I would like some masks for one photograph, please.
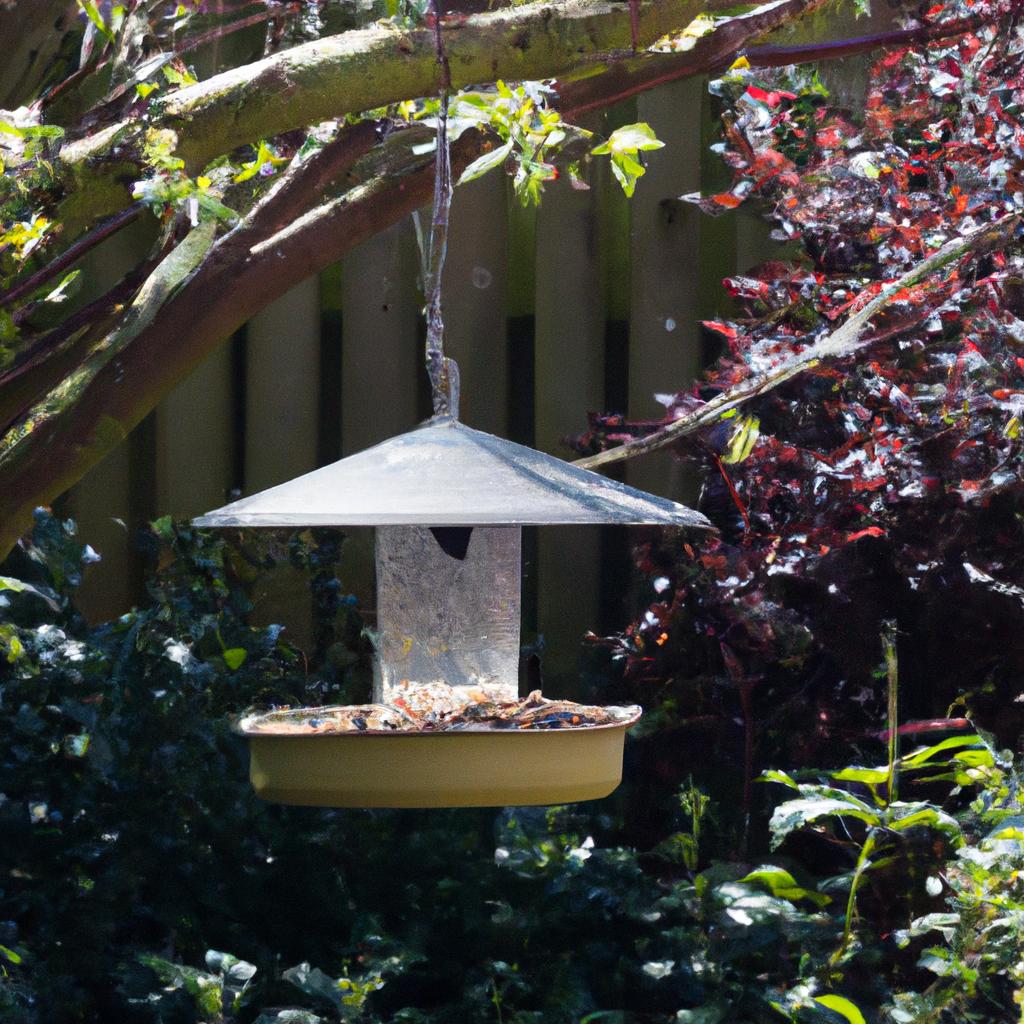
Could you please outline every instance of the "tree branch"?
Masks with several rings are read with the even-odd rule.
[[[126,187],[140,176],[143,133],[149,128],[172,129],[179,134],[177,151],[193,174],[215,157],[250,142],[330,119],[437,92],[440,84],[430,27],[405,31],[380,23],[295,47],[153,100],[145,125],[137,120],[119,123],[63,146],[60,169],[67,193],[59,216],[68,225],[85,225],[124,206]],[[586,59],[626,51],[632,39],[628,6],[608,0],[562,0],[556,3],[538,2],[445,22],[444,33],[453,89],[492,81],[552,78],[581,66]],[[699,12],[724,6],[730,0],[647,0],[639,9],[639,40],[646,47],[666,33],[685,27]]]
[[[378,176],[304,214],[271,236],[247,249],[239,243],[254,226],[246,224],[222,238],[195,272],[134,337],[113,356],[87,366],[69,393],[61,384],[23,423],[0,440],[0,558],[12,547],[31,520],[33,507],[56,498],[126,436],[208,353],[250,317],[303,280],[332,264],[344,253],[429,201],[433,188],[433,161],[420,159],[399,173]],[[459,174],[489,144],[477,133],[467,132],[452,148],[452,173]]]
[[[801,373],[817,366],[824,360],[852,356],[875,342],[876,338],[862,338],[861,334],[869,322],[891,303],[898,293],[915,285],[962,256],[986,252],[1008,241],[1024,215],[1015,212],[982,226],[963,236],[952,240],[895,281],[885,286],[880,293],[834,331],[782,365],[752,376],[729,390],[719,394],[700,407],[646,436],[578,460],[574,464],[587,469],[593,469],[659,450],[720,421],[723,414],[767,393]]]
[[[0,308],[7,305],[28,294],[69,267],[98,244],[116,233],[139,217],[146,207],[143,203],[137,202],[112,216],[92,230],[79,238],[50,262],[0,295]]]
[[[824,0],[785,0],[774,7],[737,17],[699,39],[692,49],[678,53],[650,53],[606,64],[599,71],[588,64],[586,73],[573,72],[558,84],[559,97],[556,104],[565,116],[577,117],[590,110],[605,108],[611,99],[618,102],[660,85],[698,74],[720,72],[742,54],[752,66],[773,67],[841,58],[888,46],[901,46],[924,43],[957,36],[998,20],[992,14],[851,39],[786,47],[778,46],[747,46],[749,42],[821,6]]]
[[[428,202],[434,185],[430,160],[413,160],[406,145],[384,146],[377,175],[341,196],[316,206],[323,182],[341,180],[352,153],[361,152],[369,136],[347,134],[371,129],[355,125],[300,168],[306,188],[290,176],[235,229],[218,242],[204,262],[125,349],[96,373],[78,398],[18,447],[18,458],[0,458],[0,555],[4,554],[30,522],[32,508],[59,495],[105,455],[180,381],[237,327],[299,282],[337,261],[353,247]],[[457,174],[490,144],[476,133],[466,133],[452,151],[453,173]],[[673,56],[675,77],[704,72],[703,47]],[[730,45],[738,48],[767,31],[764,20],[742,19],[742,31],[730,30]],[[785,0],[785,19],[796,19],[819,0]],[[574,115],[580,94],[572,83],[562,101],[563,115]],[[610,85],[603,100],[608,106],[619,98]],[[458,64],[451,49],[454,77]],[[593,110],[593,93],[586,97]]]
[[[575,117],[594,109],[600,109],[665,83],[723,68],[745,50],[746,44],[822,6],[826,0],[784,0],[777,5],[734,18],[699,39],[690,50],[670,53],[648,53],[599,65],[592,61],[587,62],[583,71],[574,71],[555,84],[559,95],[556,104],[566,117]]]

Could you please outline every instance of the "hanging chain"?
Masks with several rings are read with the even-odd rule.
[[[452,190],[449,141],[447,131],[449,94],[451,89],[450,67],[443,41],[439,0],[431,0],[436,55],[441,81],[440,103],[436,125],[435,179],[432,216],[427,252],[427,267],[424,284],[426,303],[426,366],[431,385],[434,415],[458,418],[458,395],[459,389],[458,368],[454,361],[444,355],[444,329],[441,296],[442,273],[446,255]]]

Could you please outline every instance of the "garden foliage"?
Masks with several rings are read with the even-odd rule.
[[[626,785],[615,798],[588,806],[500,811],[336,811],[259,805],[247,787],[245,746],[229,725],[248,706],[354,700],[366,689],[369,642],[336,574],[340,539],[332,534],[218,538],[160,521],[150,533],[150,603],[113,622],[90,627],[75,608],[75,590],[93,555],[68,524],[43,512],[0,576],[0,1019],[18,1024],[72,1021],[409,1024],[667,1024],[1024,1021],[1024,820],[1019,763],[1022,664],[1021,419],[1024,408],[1024,259],[1012,233],[997,247],[971,253],[893,299],[863,353],[808,370],[679,449],[703,474],[703,507],[723,533],[698,547],[663,536],[638,549],[640,574],[653,601],[632,628],[588,646],[588,696],[642,702],[648,714],[627,748]],[[811,73],[732,70],[714,86],[724,106],[723,156],[736,177],[729,188],[700,202],[710,213],[758,201],[772,214],[785,257],[727,282],[735,307],[709,326],[727,348],[695,390],[667,400],[673,415],[785,362],[922,258],[969,227],[1024,210],[1024,41],[1010,19],[998,32],[965,30],[953,41],[885,53],[874,66],[866,111],[842,111]],[[302,652],[279,626],[255,625],[249,597],[264,572],[286,559],[313,580],[314,641]],[[889,687],[879,635],[897,622],[901,718],[902,753],[886,745]],[[599,446],[646,429],[610,415],[596,420],[586,443]],[[978,14],[949,2],[929,17]]]

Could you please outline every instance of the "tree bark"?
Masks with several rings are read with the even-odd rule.
[[[145,125],[138,120],[115,124],[63,146],[59,168],[67,193],[59,214],[68,235],[127,204],[131,184],[142,175],[141,143],[148,128],[173,129],[178,135],[177,153],[194,174],[212,159],[247,143],[343,116],[438,92],[439,82],[431,28],[401,30],[383,22],[368,28],[339,34],[292,48],[259,61],[217,75],[153,101]],[[610,0],[562,0],[556,3],[535,3],[444,22],[444,37],[454,89],[497,80],[549,79],[578,69],[600,67],[600,59],[629,52],[632,38],[628,5]],[[698,13],[726,6],[730,0],[649,0],[639,8],[639,43],[645,47],[670,31],[683,29]]]
[[[261,239],[259,229],[248,225],[224,236],[192,277],[175,293],[154,318],[116,357],[97,363],[87,381],[80,381],[69,401],[56,408],[65,395],[50,394],[17,429],[0,440],[0,557],[7,553],[31,522],[32,509],[57,497],[122,440],[197,363],[244,322],[302,280],[334,263],[341,255],[429,201],[433,187],[433,163],[428,158],[400,175],[380,176],[312,210],[269,238]],[[485,141],[478,133],[467,133],[452,149],[452,168],[456,175],[484,150]]]

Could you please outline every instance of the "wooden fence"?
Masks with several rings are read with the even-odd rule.
[[[463,384],[462,417],[468,424],[570,458],[562,438],[585,429],[587,410],[618,410],[637,418],[661,415],[654,394],[686,388],[709,356],[699,323],[727,305],[720,279],[773,255],[764,221],[746,210],[712,221],[676,197],[698,189],[719,189],[727,179],[720,162],[708,149],[714,128],[706,79],[662,86],[611,111],[591,127],[605,131],[636,120],[649,121],[667,146],[647,155],[647,173],[628,202],[603,166],[595,168],[590,191],[575,191],[562,181],[549,188],[539,210],[521,208],[497,172],[455,191],[445,286],[447,347],[460,364]],[[233,492],[252,493],[410,428],[430,412],[423,363],[416,235],[408,221],[375,237],[317,279],[308,280],[258,315],[193,373],[124,444],[66,496],[60,508],[78,519],[81,535],[104,555],[84,584],[84,604],[94,620],[119,614],[141,597],[141,570],[134,542],[139,527],[157,515],[187,516],[221,505]],[[549,671],[571,671],[583,631],[615,628],[626,623],[627,537],[596,528],[553,528],[527,540],[527,618],[547,637]],[[654,455],[624,467],[628,482],[660,494],[693,501],[694,485],[667,456]],[[96,287],[114,280],[148,245],[146,226],[112,241],[88,265]],[[306,616],[296,580],[278,580],[267,593],[261,615],[288,621],[293,634],[302,635]],[[372,606],[370,539],[353,530],[344,579],[364,605]],[[857,63],[848,61],[837,82],[856,94]]]

